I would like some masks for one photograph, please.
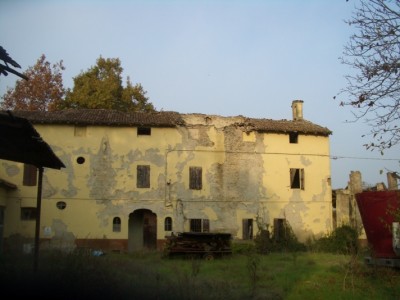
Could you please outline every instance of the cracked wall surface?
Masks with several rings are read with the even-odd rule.
[[[157,215],[157,239],[163,239],[171,233],[164,230],[164,221],[167,216],[173,219],[173,231],[189,231],[190,219],[209,219],[211,231],[232,233],[235,238],[243,238],[242,219],[252,219],[261,227],[272,226],[274,218],[286,218],[300,239],[305,239],[309,236],[323,234],[330,230],[332,221],[329,150],[329,138],[324,136],[300,135],[298,144],[289,144],[288,134],[266,133],[253,131],[244,125],[244,118],[190,114],[183,115],[186,125],[173,128],[152,128],[151,135],[145,136],[138,135],[135,127],[89,126],[77,136],[73,125],[35,125],[38,131],[67,167],[61,170],[44,170],[42,230],[47,229],[45,238],[58,240],[64,235],[69,242],[73,239],[128,239],[130,214],[139,209],[147,209]],[[33,237],[33,223],[20,221],[20,208],[24,205],[35,205],[36,187],[22,186],[23,164],[1,161],[0,177],[18,185],[18,190],[8,192],[5,237],[16,233]],[[305,168],[305,190],[290,189],[290,168]],[[137,167],[141,165],[150,166],[150,188],[137,188]],[[200,167],[202,171],[202,189],[195,190],[189,188],[189,167]],[[113,232],[113,217],[121,218],[121,232]],[[59,201],[66,202],[66,208],[61,210],[56,207]],[[252,230],[257,233],[258,227]]]

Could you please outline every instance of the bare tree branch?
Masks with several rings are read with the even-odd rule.
[[[350,38],[348,43],[344,48],[343,55],[340,59],[342,63],[351,67],[354,72],[345,76],[347,80],[347,86],[339,92],[339,96],[344,98],[339,105],[352,107],[353,113],[356,120],[364,119],[370,125],[372,141],[364,145],[368,149],[378,149],[382,151],[400,143],[400,129],[399,125],[400,113],[400,0],[361,0],[359,6],[355,8],[351,19],[345,22],[351,26],[355,27],[356,31]]]

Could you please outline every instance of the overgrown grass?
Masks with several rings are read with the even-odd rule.
[[[144,252],[132,254],[109,254],[99,257],[41,251],[38,273],[33,273],[32,256],[16,256],[4,255],[0,257],[0,281],[1,289],[4,294],[11,293],[12,298],[34,297],[61,299],[233,299],[388,299],[400,299],[400,274],[398,270],[382,268],[372,268],[365,265],[361,256],[308,252],[300,252],[295,256],[288,252],[263,255],[258,254],[253,251],[235,253],[231,256],[210,261],[178,258],[164,259],[159,252]]]

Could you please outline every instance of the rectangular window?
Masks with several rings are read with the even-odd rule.
[[[200,167],[190,167],[189,170],[189,188],[195,190],[201,190],[202,188],[202,168]]]
[[[23,183],[24,186],[35,186],[37,183],[37,167],[29,164],[24,164]]]
[[[148,165],[138,165],[137,168],[137,188],[150,188],[150,166]]]
[[[137,130],[137,135],[151,135],[151,127],[138,127]]]
[[[37,211],[36,207],[21,207],[21,220],[36,220]]]
[[[298,133],[296,132],[290,132],[289,135],[289,142],[292,143],[298,143]]]
[[[209,219],[190,219],[190,231],[193,232],[209,232],[210,230],[210,228]]]
[[[243,219],[242,223],[243,227],[243,240],[249,240],[253,239],[253,219]]]
[[[304,190],[304,169],[300,169],[292,168],[290,170],[290,185],[291,189],[300,189]]]

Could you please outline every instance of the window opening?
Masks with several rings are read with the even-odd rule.
[[[190,219],[190,231],[193,232],[209,232],[210,230],[210,228],[209,219]]]
[[[36,220],[37,212],[37,211],[36,207],[21,207],[21,220]]]
[[[289,135],[289,142],[292,143],[298,143],[298,133],[296,132],[290,132]]]
[[[304,169],[299,169],[291,168],[290,171],[290,185],[291,189],[300,189],[304,190]]]
[[[66,202],[62,201],[58,201],[56,204],[56,207],[61,210],[62,210],[66,208]]]
[[[121,230],[121,219],[118,217],[114,217],[113,220],[113,232],[120,232]]]
[[[249,240],[253,239],[253,219],[243,219],[243,240]]]
[[[189,170],[189,188],[192,189],[197,190],[201,190],[202,188],[202,168],[200,167],[190,167]]]
[[[164,223],[164,230],[167,231],[172,231],[172,218],[170,217],[166,217]]]
[[[24,164],[23,184],[25,186],[35,186],[37,183],[37,167],[29,164]]]
[[[151,135],[151,127],[138,127],[137,130],[137,135]]]
[[[137,168],[137,188],[150,188],[150,166],[148,165],[138,165]]]

